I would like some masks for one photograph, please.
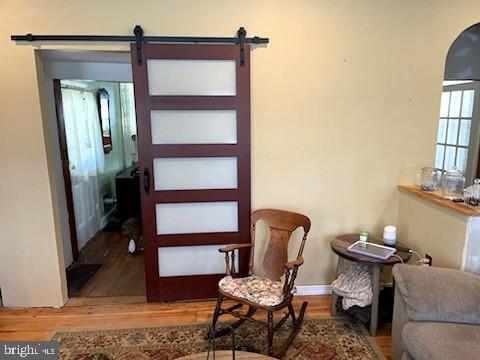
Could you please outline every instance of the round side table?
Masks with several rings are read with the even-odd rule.
[[[401,262],[400,259],[394,256],[386,260],[382,260],[349,252],[347,248],[354,243],[359,240],[359,234],[342,234],[331,241],[331,248],[333,252],[339,256],[337,265],[336,276],[337,278],[344,270],[345,264],[345,260],[371,265],[373,274],[372,284],[373,288],[373,295],[371,307],[371,311],[370,332],[371,336],[376,336],[378,323],[378,307],[380,283],[380,273],[383,266],[392,266]],[[332,297],[331,312],[332,316],[336,316],[336,304],[339,296],[332,291]],[[411,257],[411,253],[398,251],[395,254],[401,258],[406,263]],[[371,235],[369,238],[369,242],[383,245],[383,239],[377,236]],[[400,243],[397,244],[400,246],[405,246]]]

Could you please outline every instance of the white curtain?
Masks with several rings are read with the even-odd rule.
[[[90,92],[64,88],[62,91],[62,96],[66,137],[70,167],[70,172],[72,177],[82,177],[86,180],[90,177],[96,177],[99,172],[103,172],[105,164],[105,160],[97,104],[94,94]]]
[[[125,167],[129,167],[133,164],[138,162],[137,133],[135,107],[133,83],[120,83],[121,112],[123,131],[124,153]]]

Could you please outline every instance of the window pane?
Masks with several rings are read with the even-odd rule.
[[[439,122],[438,133],[437,142],[440,143],[445,143],[446,139],[447,127],[447,119],[440,119]]]
[[[450,92],[443,92],[441,97],[441,101],[440,116],[442,117],[446,117],[448,116],[448,112],[450,97]]]
[[[452,117],[459,117],[460,113],[461,101],[461,97],[462,91],[453,91],[452,93],[451,91],[449,116]]]
[[[458,132],[459,120],[455,119],[450,119],[448,123],[448,130],[447,139],[447,143],[450,144],[454,145],[457,144],[457,138]]]
[[[444,169],[449,170],[454,167],[455,163],[455,149],[457,149],[453,146],[447,146],[446,149],[445,158],[445,162]]]
[[[466,171],[467,161],[468,152],[467,149],[463,148],[458,148],[457,151],[457,157],[456,164],[457,168],[465,174]]]
[[[468,146],[469,144],[470,130],[471,124],[471,120],[461,120],[460,124],[459,139],[458,141],[459,145]]]
[[[462,106],[461,115],[463,117],[472,117],[473,110],[474,94],[474,90],[467,90],[463,92]]]
[[[435,166],[436,168],[443,169],[443,163],[445,147],[444,145],[437,145],[436,149]]]

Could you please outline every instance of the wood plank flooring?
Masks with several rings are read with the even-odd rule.
[[[82,290],[79,295],[80,297],[93,298],[115,296],[145,296],[146,292],[145,281],[145,267],[144,256],[142,252],[133,254],[128,253],[127,248],[127,240],[122,236],[120,232],[110,232],[100,231],[90,240],[81,251],[79,255],[78,263],[103,264],[102,267]]]
[[[0,340],[42,340],[47,339],[56,331],[68,331],[92,329],[107,329],[145,327],[178,324],[209,323],[215,304],[214,300],[190,302],[164,303],[158,303],[146,304],[143,296],[132,296],[128,297],[114,297],[78,298],[70,301],[68,305],[60,309],[46,308],[12,309],[0,309]],[[330,295],[323,296],[295,296],[294,305],[298,312],[302,301],[309,301],[306,317],[330,316]],[[390,360],[390,337],[389,326],[380,326],[379,335],[374,339],[386,357]],[[259,317],[266,316],[260,312]]]
[[[101,232],[90,240],[80,254],[80,263],[103,263],[103,267],[82,291],[80,297],[71,298],[63,308],[0,309],[0,340],[47,340],[57,331],[68,331],[144,327],[180,324],[209,323],[215,306],[215,300],[188,302],[146,304],[145,291],[144,260],[142,253],[131,255],[126,250],[126,241],[120,233],[108,232]],[[323,296],[296,296],[294,302],[297,312],[303,300],[309,302],[305,317],[330,317],[330,295]],[[379,328],[378,336],[374,340],[388,359],[390,359],[390,326],[387,324]],[[261,318],[267,315],[259,311],[257,317]]]

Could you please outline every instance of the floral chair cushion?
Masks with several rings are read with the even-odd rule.
[[[284,284],[281,282],[255,276],[251,276],[242,278],[232,278],[230,275],[220,279],[219,286],[222,291],[238,298],[244,299],[263,306],[274,306],[280,304],[284,298],[282,292]]]

